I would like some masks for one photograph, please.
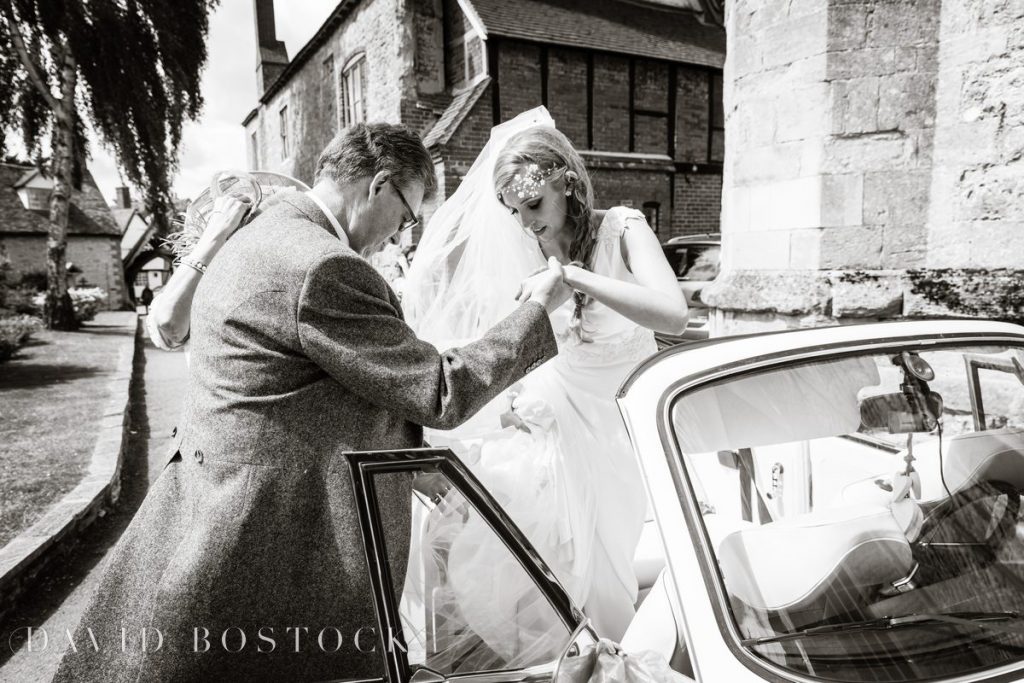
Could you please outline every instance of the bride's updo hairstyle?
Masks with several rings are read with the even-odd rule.
[[[500,201],[502,193],[528,166],[536,165],[540,176],[555,178],[560,172],[566,184],[567,196],[566,218],[570,225],[573,235],[569,255],[569,259],[589,267],[594,248],[598,226],[594,214],[594,200],[592,184],[582,158],[565,135],[556,129],[548,126],[534,126],[511,136],[497,156],[493,177],[494,185]]]

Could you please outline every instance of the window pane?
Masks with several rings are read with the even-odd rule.
[[[512,670],[549,663],[553,665],[572,634],[530,576],[494,530],[443,474],[425,471],[433,486],[450,490],[439,503],[420,493],[413,493],[412,532],[409,557],[388,555],[393,576],[406,576],[400,607],[410,666],[424,665],[445,675],[496,670]],[[383,473],[374,476],[376,487],[388,486],[388,478],[407,477],[409,473]],[[390,519],[381,519],[386,529]]]

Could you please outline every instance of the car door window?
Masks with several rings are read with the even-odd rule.
[[[408,545],[391,537],[396,531],[385,531],[388,546],[386,561],[398,596],[402,636],[410,669],[426,668],[445,676],[485,672],[554,667],[561,652],[570,644],[572,631],[498,532],[444,473],[426,468],[417,471],[416,489],[411,502],[411,534]],[[408,472],[382,472],[373,474],[375,488],[387,490],[390,477],[409,477]],[[379,507],[383,529],[410,525],[405,519],[388,519],[386,506]]]

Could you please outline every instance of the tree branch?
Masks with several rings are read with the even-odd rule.
[[[45,79],[42,74],[42,70],[32,58],[30,54],[18,27],[18,21],[11,7],[7,6],[4,10],[4,14],[8,21],[12,42],[20,61],[28,73],[29,78],[55,115],[65,121],[69,118],[61,103],[51,92]]]

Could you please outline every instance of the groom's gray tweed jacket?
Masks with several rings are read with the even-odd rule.
[[[558,352],[546,314],[537,303],[524,304],[477,343],[440,354],[404,324],[397,297],[374,269],[337,239],[329,222],[313,201],[299,193],[285,196],[231,239],[210,266],[197,291],[192,312],[190,387],[168,462],[114,551],[74,639],[79,654],[67,652],[55,681],[303,681],[381,675],[382,653],[361,654],[352,643],[357,629],[376,625],[365,556],[344,451],[421,447],[422,425],[448,429],[467,419],[497,393]],[[380,492],[399,591],[409,539],[410,479],[398,476]],[[337,654],[322,653],[316,635],[334,626],[345,638]],[[148,626],[148,650],[155,650],[158,628],[164,639],[160,652],[143,654],[140,633]],[[323,636],[325,649],[334,650],[338,637],[330,630]],[[241,645],[240,628],[248,640],[240,653],[226,652],[221,636],[233,652]],[[101,649],[97,654],[86,629],[91,629]],[[127,646],[122,653],[120,628],[126,628]]]

